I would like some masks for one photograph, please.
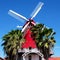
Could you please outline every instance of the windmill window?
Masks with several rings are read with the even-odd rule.
[[[29,51],[30,50],[33,48],[29,47]]]

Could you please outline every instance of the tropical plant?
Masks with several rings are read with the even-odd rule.
[[[9,56],[9,58],[10,60],[15,60],[17,58],[17,51],[18,49],[21,48],[21,44],[24,41],[22,40],[22,33],[21,33],[21,30],[13,30],[7,34],[3,36],[3,41],[5,42],[2,45],[4,47],[4,50],[8,57]],[[16,58],[15,57],[16,57]],[[14,59],[15,58],[15,59]]]
[[[47,60],[50,54],[49,51],[50,53],[50,48],[51,50],[54,46],[55,42],[54,37],[55,33],[52,28],[48,28],[43,24],[38,24],[34,26],[33,26],[31,30],[32,34],[32,37],[33,35],[35,42],[36,40],[36,44],[38,48],[39,50],[40,48],[40,50],[44,55],[44,56],[46,59]]]

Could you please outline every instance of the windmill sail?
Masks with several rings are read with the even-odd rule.
[[[39,3],[35,9],[32,13],[31,16],[33,17],[30,19],[33,19],[38,13],[41,9],[44,3],[40,2]]]
[[[27,18],[19,14],[12,10],[10,10],[9,9],[8,14],[15,18],[19,20],[22,19],[28,21],[29,21]]]

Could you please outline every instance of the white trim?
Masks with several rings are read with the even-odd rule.
[[[36,48],[29,50],[29,48],[26,49],[25,47],[22,51],[20,48],[18,52],[23,52],[25,53],[21,56],[23,56],[23,60],[25,60],[25,58],[28,54],[33,53],[34,53],[41,57],[42,59],[43,60],[44,60],[44,58],[43,54],[40,52],[41,51]]]
[[[30,50],[29,49],[25,49],[24,48],[25,52],[22,56],[25,56],[31,53],[35,53],[42,57],[43,57],[43,54],[36,48]]]

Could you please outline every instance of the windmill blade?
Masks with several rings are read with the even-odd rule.
[[[33,19],[38,13],[41,9],[44,4],[45,3],[40,2],[39,3],[35,9],[32,13],[31,16],[33,17],[30,19]]]
[[[23,19],[24,20],[29,21],[27,18],[19,14],[12,10],[10,10],[9,9],[8,14],[15,18],[19,20]]]
[[[23,33],[28,26],[30,22],[28,22],[24,27],[22,30]]]

